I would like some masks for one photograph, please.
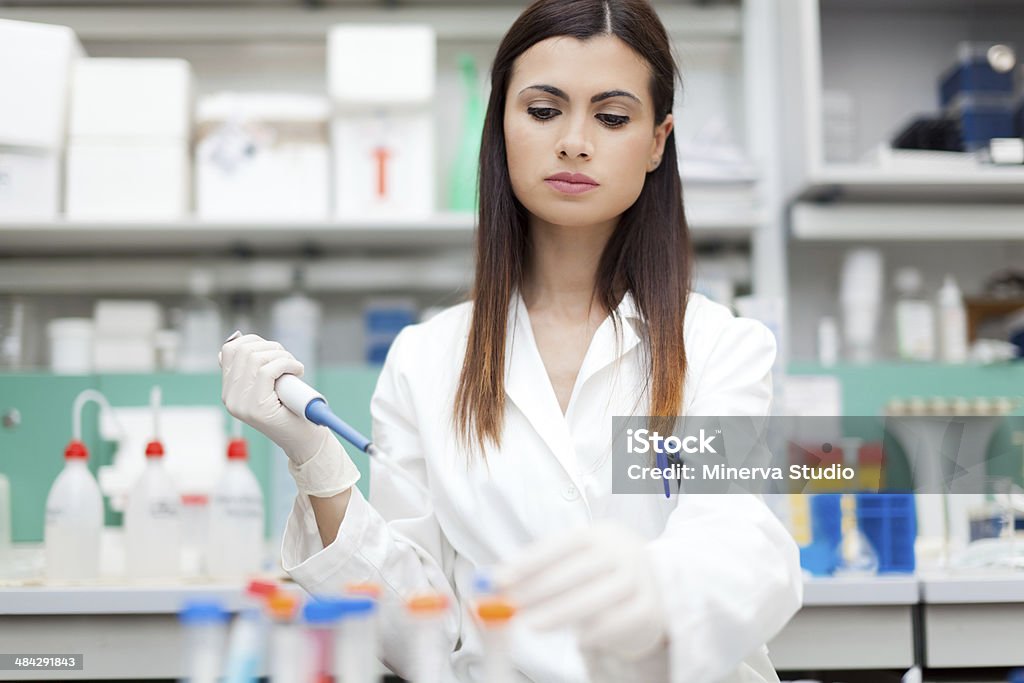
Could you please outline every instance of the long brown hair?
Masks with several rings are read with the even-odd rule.
[[[681,82],[665,28],[647,0],[537,0],[520,15],[500,43],[491,72],[491,90],[483,130],[479,171],[479,210],[472,320],[453,412],[455,428],[465,446],[474,441],[482,450],[487,441],[499,445],[505,406],[504,378],[508,316],[511,297],[521,285],[530,253],[527,210],[513,194],[508,168],[504,135],[504,115],[506,96],[515,60],[531,46],[550,37],[567,36],[582,39],[614,34],[645,59],[651,71],[650,86],[657,126],[672,111],[675,82]],[[680,413],[687,362],[683,342],[683,325],[691,274],[692,254],[672,131],[668,136],[660,166],[648,173],[639,198],[622,215],[601,256],[595,280],[595,297],[612,314],[616,332],[620,323],[614,313],[625,290],[630,291],[647,323],[646,350],[651,416],[674,416]]]

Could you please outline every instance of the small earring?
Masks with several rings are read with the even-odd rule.
[[[660,164],[661,159],[662,158],[658,157],[651,160],[651,170],[655,170]]]

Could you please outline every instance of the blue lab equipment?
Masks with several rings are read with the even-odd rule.
[[[329,428],[361,451],[371,455],[375,454],[376,450],[370,440],[331,411],[324,396],[292,374],[284,374],[275,382],[275,389],[283,405],[295,414],[305,418],[312,422]]]

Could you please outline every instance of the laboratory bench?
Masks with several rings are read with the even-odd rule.
[[[916,664],[945,669],[1024,665],[1024,650],[1019,641],[1024,629],[1024,574],[954,575],[936,574],[866,578],[809,578],[804,581],[804,606],[769,646],[772,660],[780,671],[909,669]],[[242,583],[201,583],[197,580],[163,584],[64,586],[28,581],[0,583],[0,638],[5,652],[83,654],[87,668],[80,672],[61,672],[62,679],[175,678],[182,674],[181,636],[177,613],[183,601],[195,598],[217,599],[236,612],[244,602]],[[2,673],[9,680],[40,680],[40,674]],[[302,590],[296,584],[284,584],[294,590]]]

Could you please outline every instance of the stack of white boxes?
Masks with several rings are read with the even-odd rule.
[[[180,220],[189,214],[191,201],[191,140],[193,75],[188,61],[174,59],[104,59],[83,59],[76,64],[72,88],[70,137],[67,154],[66,211],[69,218],[95,220]]]
[[[434,125],[432,111],[436,74],[436,35],[431,27],[414,25],[397,26],[345,25],[332,26],[328,40],[328,89],[334,108],[332,130],[334,162],[335,216],[341,219],[387,218],[419,219],[428,217],[434,212],[435,180]]]
[[[0,219],[53,219],[59,215],[61,192],[61,163],[66,136],[69,87],[73,65],[84,53],[73,31],[68,27],[6,20],[0,20]]]
[[[162,324],[163,316],[159,304],[153,301],[137,300],[98,300],[94,310],[94,371],[99,372],[155,372],[157,366],[156,361],[155,338]]]
[[[273,219],[326,220],[330,212],[330,159],[327,129],[330,108],[324,96],[281,93],[237,93],[225,92],[201,98],[197,110],[196,185],[196,208],[198,218],[206,220]]]

